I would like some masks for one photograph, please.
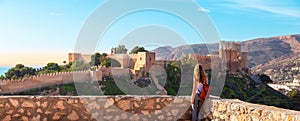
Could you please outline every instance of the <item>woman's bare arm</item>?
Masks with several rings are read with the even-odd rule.
[[[194,100],[196,93],[197,83],[197,79],[196,81],[193,77],[193,86],[191,99],[191,103],[194,104]]]

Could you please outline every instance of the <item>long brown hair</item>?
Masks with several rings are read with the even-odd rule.
[[[206,76],[202,65],[201,64],[197,64],[194,68],[194,79],[198,81],[200,83],[204,83],[204,82],[206,78]]]

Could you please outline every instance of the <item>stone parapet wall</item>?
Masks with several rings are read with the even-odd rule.
[[[300,121],[300,111],[296,111],[279,108],[271,106],[268,106],[243,102],[239,100],[235,99],[212,99],[213,105],[212,109],[214,120],[221,121],[221,120],[236,121]]]
[[[26,96],[20,97],[2,96],[0,99],[0,117],[1,121],[15,120],[32,121],[69,120],[76,120],[80,121],[89,120],[115,120],[113,121],[122,120],[141,121],[164,120],[190,120],[191,112],[189,106],[190,100],[190,96],[175,97],[169,96],[101,96],[79,97],[40,97]],[[234,121],[250,121],[252,120],[257,121],[262,120],[279,121],[283,120],[290,121],[300,121],[300,111],[295,111],[282,109],[269,106],[259,105],[244,102],[237,100],[228,99],[210,98],[213,120],[219,121],[223,120]]]

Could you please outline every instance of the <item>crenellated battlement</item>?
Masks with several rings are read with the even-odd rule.
[[[37,88],[45,86],[49,86],[53,85],[70,83],[74,82],[78,82],[96,80],[102,80],[102,71],[100,70],[96,71],[82,70],[81,71],[63,72],[51,73],[36,75],[28,77],[25,77],[21,79],[14,79],[0,80],[0,93],[9,93],[20,92],[26,90]]]
[[[1,80],[0,78],[0,84],[1,82],[4,83],[15,83],[24,82],[26,80],[36,79],[43,78],[51,78],[57,76],[66,76],[76,74],[81,74],[88,73],[91,71],[85,70],[80,70],[80,71],[64,72],[49,73],[36,75],[31,76],[27,77],[24,77],[20,79],[9,79]]]

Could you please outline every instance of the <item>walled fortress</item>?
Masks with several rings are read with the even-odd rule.
[[[24,96],[20,97],[6,96],[2,96],[0,99],[0,119],[3,121],[17,120],[30,121],[64,120],[73,121],[106,121],[111,120],[118,121],[122,120],[139,121],[151,121],[155,120],[160,121],[191,120],[190,96],[111,96],[76,97],[75,96],[69,97],[44,97]],[[209,116],[211,117],[213,121],[300,121],[300,112],[262,105],[248,103],[233,99],[222,99],[215,97],[211,97],[206,101],[210,101],[208,108],[211,112]]]
[[[211,69],[216,68],[218,69],[227,71],[229,73],[233,73],[237,71],[243,71],[249,73],[247,58],[248,52],[243,52],[241,48],[241,43],[237,42],[229,41],[221,41],[219,45],[219,50],[214,50],[210,53],[212,54],[205,55],[195,54],[188,54],[188,56],[183,58],[192,59],[203,65],[204,68],[207,69]]]
[[[96,71],[92,71],[85,70],[81,71],[63,72],[54,73],[51,73],[38,75],[27,77],[21,78],[23,79],[11,80],[0,80],[0,94],[9,93],[15,93],[25,91],[31,89],[39,88],[49,86],[61,84],[64,84],[76,82],[83,82],[95,80],[102,80],[102,74],[103,74],[101,70]],[[107,73],[109,72],[104,72]]]
[[[137,79],[147,76],[152,66],[157,65],[162,66],[160,67],[166,68],[167,64],[171,64],[171,63],[175,62],[180,65],[180,59],[185,59],[183,58],[191,59],[203,65],[204,69],[209,69],[222,67],[222,70],[225,70],[229,72],[235,72],[239,70],[244,70],[242,71],[248,72],[247,56],[248,52],[243,52],[241,48],[241,43],[237,42],[229,41],[221,41],[219,45],[219,50],[215,50],[210,54],[206,55],[194,54],[186,53],[187,55],[181,58],[177,58],[173,60],[156,60],[156,52],[139,52],[136,54],[125,54],[128,52],[120,53],[116,53],[116,48],[112,48],[110,53],[107,57],[114,59],[120,63],[120,68],[126,68],[130,70],[131,75]],[[69,63],[72,62],[81,60],[88,63],[91,59],[91,55],[84,54],[78,53],[68,53]],[[184,53],[184,51],[181,51],[177,53]]]
[[[77,82],[101,81],[102,81],[103,77],[110,76],[128,76],[129,78],[129,74],[130,70],[127,68],[116,68],[106,67],[102,67],[94,71],[85,70],[79,71],[65,72],[51,73],[27,77],[21,78],[23,79],[11,80],[0,80],[0,94],[11,94],[26,91],[31,89],[35,89],[44,87],[57,85],[61,84],[65,84]],[[166,94],[166,92],[164,88],[159,84],[157,78],[156,80],[157,73],[150,74],[151,75],[156,87],[163,92],[165,92],[161,94]]]
[[[162,96],[155,95],[151,96],[92,96],[88,97],[86,96],[78,97],[74,96],[70,97],[66,96],[46,97],[24,96],[0,96],[0,119],[4,121],[15,120],[33,121],[48,120],[78,120],[82,121],[89,120],[117,120],[147,121],[156,120],[160,121],[186,120],[190,120],[191,110],[189,107],[190,103],[190,96]],[[211,110],[211,116],[214,121],[256,121],[260,120],[263,121],[267,120],[272,121],[300,121],[300,112],[262,105],[248,103],[233,99],[222,99],[215,97],[210,97],[209,109]],[[33,76],[15,80],[0,80],[0,94],[9,93],[14,93],[41,87],[54,85],[71,83],[80,81],[82,82],[96,80],[102,80],[102,77],[107,76],[112,74],[112,68],[101,68],[96,71],[79,71],[52,73]],[[228,60],[235,60],[234,62],[226,63],[231,68],[238,69],[235,65],[235,63],[243,65],[246,65],[245,57],[247,53],[245,53],[231,49],[220,53],[227,54]],[[152,55],[147,57],[142,54],[146,58],[135,57],[136,61],[140,61],[137,67],[146,63],[142,60],[156,59]],[[219,56],[212,55],[208,56],[203,56],[199,55],[200,59],[207,61],[212,58],[219,58]],[[164,67],[169,61],[159,60],[155,62]],[[118,72],[126,73],[128,69],[124,71],[125,70],[121,68],[115,70]],[[239,44],[233,44],[235,48],[239,48]],[[131,62],[128,66],[134,66]],[[142,67],[136,69],[148,69]],[[124,63],[120,66],[127,66]]]

